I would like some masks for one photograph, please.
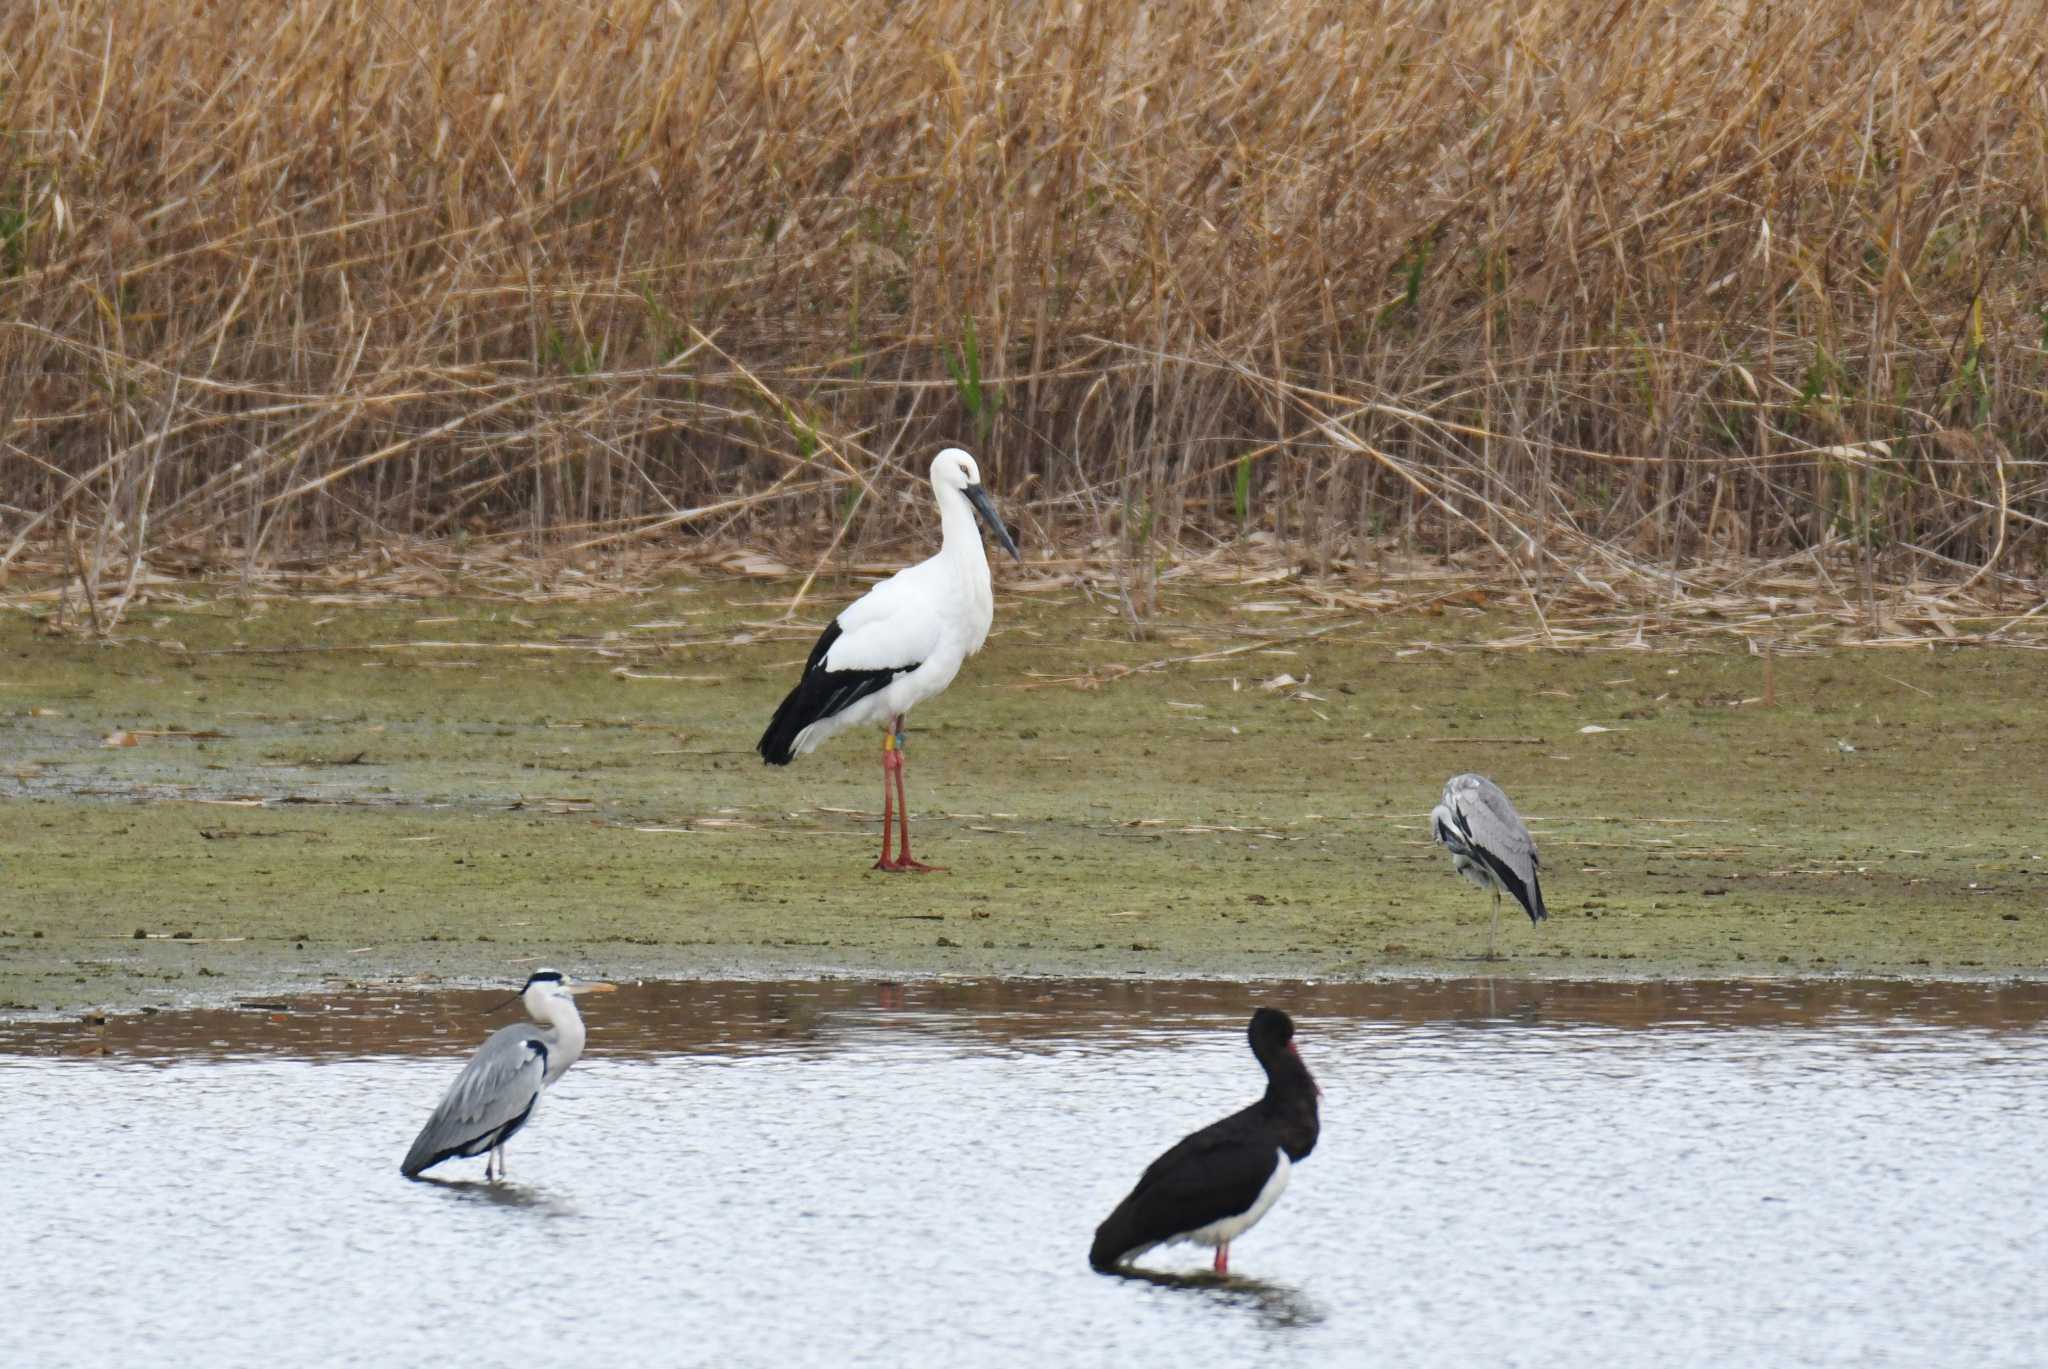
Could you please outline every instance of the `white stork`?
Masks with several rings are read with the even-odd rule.
[[[1449,851],[1454,869],[1483,890],[1492,890],[1494,905],[1486,959],[1495,959],[1502,889],[1513,895],[1536,924],[1547,918],[1539,877],[1540,862],[1533,839],[1505,793],[1492,780],[1469,772],[1450,778],[1432,815],[1433,836]]]
[[[982,647],[992,623],[993,599],[989,566],[974,518],[977,512],[1000,544],[1021,562],[1021,554],[981,483],[976,460],[963,449],[947,448],[934,459],[929,476],[941,517],[942,545],[937,554],[886,579],[842,611],[817,639],[800,680],[782,702],[756,747],[767,765],[785,765],[849,726],[883,722],[884,817],[881,854],[874,868],[890,872],[938,870],[911,857],[903,776],[903,719],[911,707],[944,691],[966,658]],[[897,814],[902,839],[896,857],[890,855],[890,818]]]

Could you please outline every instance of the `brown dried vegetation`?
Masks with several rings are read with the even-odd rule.
[[[1462,4],[1425,0],[1274,4],[600,0],[568,7],[469,0],[21,0],[0,10],[0,574],[32,548],[114,591],[159,553],[261,565],[285,549],[360,539],[518,534],[556,546],[732,533],[854,553],[922,513],[904,473],[946,439],[973,446],[1036,540],[1114,545],[1144,612],[1159,557],[1262,529],[1325,568],[1381,550],[1509,552],[1529,576],[1554,576],[1597,556],[1639,569],[1813,552],[1882,572],[1993,588],[2039,570],[2044,491],[2048,67],[2039,5],[1995,0]]]

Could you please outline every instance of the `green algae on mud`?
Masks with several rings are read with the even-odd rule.
[[[784,623],[775,587],[749,581],[693,581],[594,604],[237,598],[196,586],[137,610],[114,645],[45,634],[26,613],[0,614],[0,1012],[203,1000],[334,977],[508,977],[538,956],[616,974],[936,973],[1352,976],[1472,972],[1489,908],[1429,843],[1426,816],[1445,777],[1468,768],[1494,775],[1528,816],[1546,860],[1550,923],[1504,922],[1502,973],[1555,975],[2036,974],[2048,967],[2048,743],[2037,724],[2047,687],[2029,652],[1974,648],[1839,651],[1777,658],[1774,708],[1761,707],[1762,661],[1731,651],[1504,652],[1476,649],[1519,625],[1493,614],[1276,616],[1221,588],[1170,595],[1151,641],[1133,642],[1099,602],[1001,593],[995,635],[944,696],[913,714],[908,774],[920,855],[951,868],[928,878],[871,873],[880,800],[873,739],[849,734],[785,771],[762,768],[751,745],[823,618],[858,585]]]

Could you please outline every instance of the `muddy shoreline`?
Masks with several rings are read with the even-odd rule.
[[[1769,704],[1758,657],[1681,640],[1624,651],[1499,651],[1527,625],[1481,607],[1386,615],[1289,610],[1226,587],[1172,594],[1151,640],[1131,641],[1114,610],[1077,594],[1001,595],[995,636],[945,695],[913,715],[909,777],[919,854],[951,869],[927,878],[871,873],[880,803],[874,748],[849,735],[787,770],[765,770],[750,747],[820,622],[861,584],[831,586],[789,624],[772,585],[692,580],[602,603],[507,605],[500,599],[240,598],[201,587],[155,597],[112,645],[47,632],[32,612],[0,612],[0,1015],[120,1011],[378,981],[495,983],[540,960],[642,978],[947,976],[1329,978],[1490,974],[1570,978],[2041,977],[2048,974],[2048,740],[2037,725],[2048,688],[2032,653],[1951,645],[1888,651],[1803,648],[1774,660]],[[1445,776],[1469,768],[1492,774],[1518,799],[1546,856],[1550,922],[1503,921],[1503,961],[1482,963],[1488,902],[1456,879],[1428,837],[1426,815]]]

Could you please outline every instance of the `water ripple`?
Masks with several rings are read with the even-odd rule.
[[[1502,1011],[1500,989],[1377,986],[1350,1003],[1276,986],[1106,996],[1072,985],[973,991],[875,985],[653,986],[593,1006],[592,1047],[510,1148],[511,1183],[482,1185],[480,1161],[443,1166],[435,1183],[403,1182],[396,1161],[466,1051],[491,1025],[464,995],[360,1003],[0,1034],[0,1145],[8,1179],[15,1320],[8,1362],[26,1365],[530,1364],[547,1335],[632,1363],[729,1365],[1238,1363],[1273,1364],[2028,1365],[2048,1338],[2044,1067],[2048,1032],[2029,1000],[1948,1004],[1930,990],[1826,1001],[1693,990],[1648,1001],[1639,986],[1551,988]],[[1257,1094],[1241,1021],[1255,997],[1300,1010],[1302,1051],[1324,1087],[1325,1137],[1273,1214],[1233,1250],[1234,1278],[1208,1277],[1202,1251],[1157,1251],[1142,1278],[1100,1278],[1084,1262],[1092,1227],[1167,1142]]]

